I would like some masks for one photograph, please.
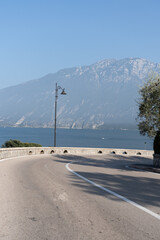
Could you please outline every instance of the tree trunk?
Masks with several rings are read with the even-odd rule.
[[[156,167],[160,168],[160,154],[153,154],[153,166]]]

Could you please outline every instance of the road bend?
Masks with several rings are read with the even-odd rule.
[[[85,156],[77,156],[65,154],[63,155],[47,155],[20,157],[3,161],[0,161],[0,239],[5,240],[62,240],[98,239],[119,240],[138,240],[151,239],[160,240],[160,175],[142,171],[137,171],[127,167],[134,163],[152,163],[150,158],[109,155]]]

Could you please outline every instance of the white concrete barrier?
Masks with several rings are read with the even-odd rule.
[[[87,148],[69,147],[28,147],[24,148],[1,148],[0,151],[0,159],[15,157],[31,155],[50,154],[65,154],[82,155],[86,155],[105,154],[109,154],[126,155],[132,156],[130,155],[137,156],[153,156],[153,151],[149,150],[145,150],[127,149],[105,148]]]

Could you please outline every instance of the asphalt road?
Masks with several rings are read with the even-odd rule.
[[[133,157],[110,155],[86,156],[71,156],[67,155],[45,155],[17,158],[10,160],[0,162],[0,239],[5,240],[64,240],[97,239],[120,240],[129,240],[160,239],[160,175],[152,173],[125,168],[126,166],[135,163],[151,163],[151,159],[147,159],[140,157]]]

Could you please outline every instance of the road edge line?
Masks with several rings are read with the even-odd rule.
[[[111,194],[112,195],[113,195],[118,198],[126,202],[143,211],[149,214],[159,220],[160,220],[160,215],[155,213],[148,209],[130,200],[125,197],[114,192],[106,188],[101,186],[102,185],[97,184],[94,182],[86,178],[72,170],[69,166],[71,163],[67,163],[66,165],[66,169],[73,174],[77,176],[87,182],[98,188],[99,188],[104,191]]]

